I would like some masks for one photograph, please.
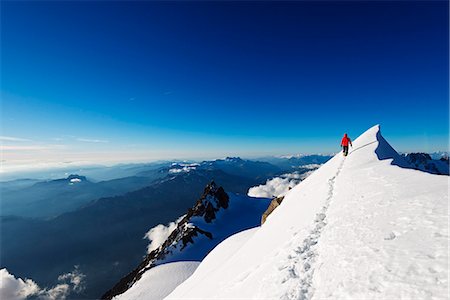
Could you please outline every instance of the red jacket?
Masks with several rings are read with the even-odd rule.
[[[341,146],[348,146],[349,144],[352,145],[350,138],[346,135],[348,134],[344,134],[344,138],[343,136],[341,143]]]

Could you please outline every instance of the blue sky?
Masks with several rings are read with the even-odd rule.
[[[339,150],[339,139],[345,131],[353,138],[375,124],[381,124],[384,135],[398,151],[432,151],[448,149],[449,106],[448,65],[448,2],[440,2],[293,2],[77,2],[2,2],[1,17],[1,86],[3,159],[8,163],[49,161],[124,161],[166,158],[210,158],[228,155],[255,156],[270,154],[334,152]]]

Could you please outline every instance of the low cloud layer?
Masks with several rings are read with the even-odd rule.
[[[195,170],[198,165],[199,167],[199,164],[198,163],[188,164],[183,164],[173,163],[172,166],[174,168],[169,169],[169,173],[177,173],[188,172],[192,170]]]
[[[85,275],[80,272],[77,265],[73,271],[59,276],[58,278],[59,284],[51,288],[41,288],[31,279],[27,279],[17,278],[8,272],[5,268],[0,270],[0,299],[17,300],[23,300],[32,297],[36,297],[39,299],[48,300],[65,299],[72,291],[76,292],[80,292],[84,290],[84,281]]]
[[[314,171],[308,171],[308,172],[300,174],[296,172],[292,173],[284,174],[278,177],[267,180],[265,184],[249,188],[248,196],[254,197],[258,197],[271,198],[283,196],[289,191],[289,189],[294,187]]]
[[[171,222],[167,225],[160,224],[152,228],[145,234],[144,238],[149,239],[150,243],[147,248],[147,253],[149,253],[154,250],[161,246],[164,242],[169,236],[176,228],[178,224],[184,217],[184,215],[183,215],[174,222]]]

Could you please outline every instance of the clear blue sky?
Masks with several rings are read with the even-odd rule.
[[[398,151],[432,151],[448,149],[449,106],[448,2],[377,2],[247,2],[52,2],[46,2],[1,2],[1,67],[2,133],[6,160],[30,160],[48,157],[63,160],[83,159],[88,160],[167,158],[210,157],[228,155],[255,156],[268,153],[277,154],[339,151],[339,137],[347,131],[352,138],[379,122],[386,137]]]

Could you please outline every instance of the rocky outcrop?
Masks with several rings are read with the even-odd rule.
[[[277,197],[273,199],[270,203],[268,208],[267,209],[263,214],[261,220],[261,225],[264,224],[267,218],[282,202],[284,198],[284,196],[280,196],[282,197]]]
[[[126,276],[121,279],[114,287],[103,295],[101,299],[111,299],[115,296],[123,293],[133,285],[137,281],[141,278],[142,274],[162,261],[171,254],[180,252],[190,244],[195,243],[195,239],[203,235],[209,239],[213,239],[213,234],[200,228],[191,221],[195,218],[200,218],[207,223],[211,223],[216,217],[217,212],[222,209],[227,209],[229,204],[229,197],[222,187],[218,187],[213,181],[206,186],[202,195],[192,208],[190,208],[184,218],[177,224],[177,228],[173,231],[162,245],[148,254],[146,256],[139,266]]]
[[[228,208],[229,198],[225,192],[222,187],[217,187],[215,183],[211,182],[206,188],[201,198],[197,202],[195,206],[191,209],[188,212],[186,219],[190,219],[190,217],[195,216],[200,216],[204,218],[207,223],[209,223],[216,218],[215,213],[222,208]]]
[[[424,171],[429,173],[443,175],[449,175],[448,158],[443,157],[439,160],[433,160],[429,154],[425,153],[409,153],[403,155],[405,159],[413,168]]]

